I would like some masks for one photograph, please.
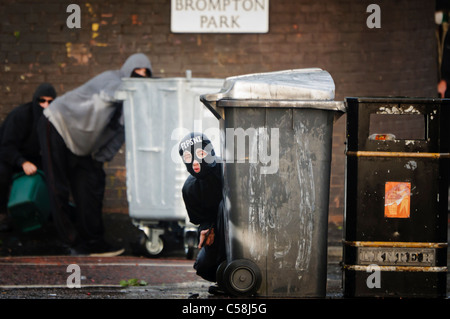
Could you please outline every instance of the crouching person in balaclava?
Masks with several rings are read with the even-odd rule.
[[[217,159],[211,142],[204,134],[198,133],[190,133],[182,139],[179,145],[179,153],[183,160],[190,174],[184,184],[182,191],[183,198],[191,224],[199,225],[200,238],[198,246],[200,250],[194,265],[197,274],[204,279],[212,282],[216,282],[216,271],[221,262],[226,259],[223,225],[222,165]],[[215,285],[209,288],[209,293],[215,293],[220,291]]]

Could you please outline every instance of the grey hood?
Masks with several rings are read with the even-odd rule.
[[[145,54],[139,53],[135,54],[134,54],[127,59],[123,65],[120,70],[120,73],[121,77],[130,77],[130,76],[135,68],[145,68],[149,70],[150,74],[152,73],[152,68],[151,63]]]
[[[132,71],[136,68],[148,68],[151,72],[151,64],[146,55],[139,53],[131,56],[126,60],[120,70],[106,71],[98,75],[79,87],[57,98],[44,110],[44,114],[54,126],[64,140],[68,148],[75,154],[81,156],[90,155],[94,150],[96,144],[115,111],[115,106],[122,105],[114,99],[114,92],[120,88],[122,77],[130,77]]]

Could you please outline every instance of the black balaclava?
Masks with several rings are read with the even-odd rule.
[[[146,68],[146,75],[145,77],[135,72],[137,71],[133,70],[130,76],[132,78],[150,78],[152,77],[152,73],[150,69]]]
[[[183,160],[189,173],[196,178],[203,179],[209,174],[216,165],[216,159],[214,150],[211,141],[204,134],[193,132],[190,133],[182,139],[179,145],[179,153]]]
[[[53,97],[51,98],[56,98],[57,95],[55,90],[53,86],[51,84],[47,83],[43,83],[38,86],[33,95],[33,104],[38,105],[39,105],[38,98],[44,96]]]
[[[33,102],[33,113],[38,116],[43,113],[43,109],[40,105],[38,101],[39,97],[45,96],[50,97],[54,99],[56,98],[57,94],[53,86],[49,83],[43,83],[38,86],[33,95],[32,104]]]

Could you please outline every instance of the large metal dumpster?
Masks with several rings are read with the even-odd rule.
[[[298,297],[324,297],[326,293],[327,257],[327,229],[333,120],[345,111],[344,103],[334,101],[334,82],[326,71],[315,68],[246,75],[227,78],[221,92],[201,96],[202,101],[221,122],[222,150],[224,161],[224,204],[225,234],[227,245],[227,261],[220,266],[217,272],[219,285],[235,295],[246,295],[256,293],[261,296]]]
[[[447,256],[448,191],[450,155],[450,100],[423,98],[398,98],[384,97],[373,98],[346,98],[348,107],[347,120],[347,148],[344,265],[344,295],[350,297],[446,297]]]
[[[157,256],[162,252],[164,245],[164,236],[179,231],[186,232],[186,228],[194,226],[187,221],[187,214],[181,194],[181,189],[188,174],[177,152],[179,139],[193,130],[205,131],[213,139],[218,139],[219,131],[219,122],[204,107],[198,99],[201,94],[221,87],[223,83],[222,79],[187,78],[155,78],[145,79],[129,78],[123,79],[122,87],[118,97],[124,101],[124,109],[126,149],[127,190],[129,213],[133,221],[146,235],[142,244],[149,256]],[[192,249],[195,245],[193,238],[189,238],[188,255],[192,256]]]

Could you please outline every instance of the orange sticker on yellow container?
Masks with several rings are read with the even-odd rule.
[[[384,216],[387,218],[410,218],[410,207],[411,187],[411,183],[407,182],[386,182],[385,187],[385,203]]]

